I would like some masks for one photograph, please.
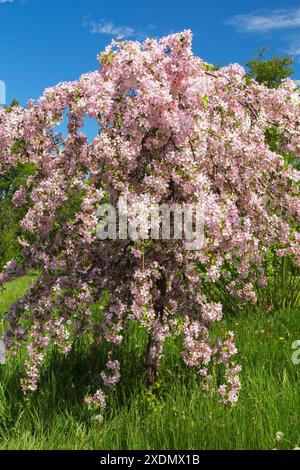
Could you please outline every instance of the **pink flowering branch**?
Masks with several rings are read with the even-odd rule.
[[[281,256],[289,255],[300,265],[299,232],[299,171],[286,162],[284,155],[288,152],[300,158],[300,129],[298,93],[293,82],[288,80],[275,90],[246,80],[244,69],[236,63],[222,68],[215,73],[205,70],[208,66],[192,53],[190,30],[157,40],[133,41],[113,41],[100,56],[100,69],[82,76],[79,80],[47,89],[37,102],[31,101],[26,108],[0,109],[0,173],[6,173],[15,165],[26,162],[33,164],[36,171],[16,193],[13,200],[18,207],[28,203],[28,209],[21,223],[24,235],[21,241],[24,268],[39,269],[40,277],[24,296],[9,308],[7,319],[6,345],[14,354],[22,345],[27,344],[26,375],[21,383],[25,391],[36,389],[47,352],[54,346],[67,355],[74,342],[87,335],[94,335],[97,347],[102,341],[115,349],[121,344],[130,322],[134,321],[148,332],[149,340],[144,360],[149,384],[155,383],[165,340],[175,334],[183,338],[183,363],[196,368],[206,387],[212,385],[211,368],[220,366],[224,373],[224,383],[218,384],[222,402],[235,404],[240,386],[233,333],[213,341],[210,327],[222,319],[222,305],[213,301],[203,288],[220,280],[241,305],[256,300],[255,284],[265,276],[265,256],[272,247]],[[185,240],[100,240],[97,236],[97,207],[108,201],[116,207],[122,195],[142,210],[147,197],[159,204],[199,204],[204,208],[204,244],[195,251],[186,250]],[[120,379],[122,365],[109,357],[106,369],[101,375],[104,386],[115,386]],[[272,151],[266,142],[265,131],[273,122],[282,137],[280,153]],[[86,116],[98,121],[99,131],[90,142],[82,129]],[[12,261],[0,276],[0,285],[25,271]],[[85,400],[89,406],[106,407],[106,393],[101,388]],[[91,315],[91,306],[108,296],[100,321]],[[55,129],[66,118],[67,136],[57,133]]]

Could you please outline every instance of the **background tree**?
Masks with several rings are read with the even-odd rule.
[[[268,283],[265,289],[259,289],[259,300],[262,308],[272,309],[299,306],[300,296],[300,273],[298,268],[286,257],[282,258],[278,257],[275,252],[271,250],[266,257],[266,262],[268,277]],[[254,53],[253,59],[248,61],[245,65],[249,68],[248,76],[271,89],[279,87],[284,80],[293,74],[293,69],[290,67],[294,64],[294,59],[287,55],[282,57],[276,55],[268,59],[265,56],[268,48],[261,48],[258,52]],[[290,164],[296,169],[300,169],[299,159],[291,152],[284,149],[284,138],[277,125],[274,125],[267,128],[265,132],[265,140],[271,150],[282,155],[286,164]]]
[[[20,246],[18,239],[22,234],[22,230],[20,226],[20,222],[26,213],[27,207],[17,207],[12,203],[12,198],[17,189],[19,189],[27,180],[28,176],[32,174],[34,170],[34,166],[30,164],[20,164],[0,177],[0,269],[11,259],[20,259]]]
[[[15,192],[24,184],[25,184],[29,175],[33,174],[34,170],[34,166],[30,164],[20,163],[20,164],[4,173],[0,175],[0,268],[2,268],[11,258],[18,259],[20,258],[20,246],[18,239],[22,234],[22,230],[19,223],[26,213],[26,207],[16,207],[12,202],[12,198]],[[14,109],[21,106],[15,98],[12,102],[9,106],[4,107],[7,113],[13,112]],[[18,150],[16,145],[15,150],[16,152]]]
[[[254,53],[254,58],[245,63],[249,70],[248,75],[253,78],[259,83],[263,84],[270,88],[277,88],[281,84],[283,80],[289,77],[293,74],[293,70],[290,66],[295,62],[291,57],[287,55],[282,57],[276,55],[268,59],[265,58],[265,54],[268,48],[261,48],[258,52]]]

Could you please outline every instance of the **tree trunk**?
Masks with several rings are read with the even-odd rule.
[[[151,333],[150,332],[149,337],[147,352],[146,363],[148,382],[150,386],[154,385],[157,379],[157,370],[159,359],[161,352],[161,346],[153,337]]]
[[[149,337],[146,358],[146,367],[149,386],[153,386],[157,379],[157,370],[159,361],[162,351],[163,347],[162,342],[157,340],[152,332],[150,332]],[[156,318],[161,325],[163,321],[165,303],[166,293],[166,278],[164,273],[162,270],[161,276],[158,280],[156,286],[159,292],[158,297],[155,302],[154,307],[156,314]]]

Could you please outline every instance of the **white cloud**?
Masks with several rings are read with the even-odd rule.
[[[135,30],[131,27],[127,26],[117,26],[112,23],[112,22],[101,20],[99,23],[95,22],[91,22],[87,24],[85,22],[85,25],[89,26],[90,32],[94,34],[98,33],[112,36],[116,36],[121,35],[124,37],[131,37],[136,35],[136,34]]]
[[[236,27],[241,32],[260,32],[262,33],[282,29],[293,28],[300,27],[300,8],[296,9],[282,9],[246,14],[242,14],[231,17],[227,22],[229,24]]]
[[[291,55],[299,56],[300,54],[300,43],[297,47],[297,45],[293,46],[292,46],[286,51]]]
[[[13,3],[14,0],[0,0],[0,4],[9,3]]]
[[[290,45],[286,51],[289,55],[298,56],[300,56],[300,36],[295,36],[294,38],[290,38]]]

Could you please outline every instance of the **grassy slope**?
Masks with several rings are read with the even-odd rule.
[[[224,319],[222,324],[236,332],[238,348],[242,356],[243,371],[242,375],[243,389],[237,407],[224,410],[213,393],[206,393],[202,391],[193,372],[182,366],[178,357],[178,343],[171,341],[167,343],[161,369],[158,394],[154,395],[144,388],[141,357],[146,341],[142,331],[133,328],[130,341],[126,341],[120,355],[125,377],[116,391],[111,393],[107,410],[101,415],[92,415],[82,404],[83,397],[88,391],[88,386],[93,383],[95,388],[101,366],[89,354],[88,349],[83,345],[78,345],[68,358],[64,359],[54,353],[44,375],[39,391],[32,397],[24,400],[18,384],[21,371],[21,357],[10,359],[7,365],[0,367],[0,449],[7,449],[213,449],[265,449],[274,448],[276,431],[282,431],[286,437],[279,447],[288,449],[300,444],[300,367],[292,364],[291,360],[293,340],[300,339],[300,319],[298,311],[285,311],[270,315],[240,315],[232,319]],[[25,291],[30,278],[24,278],[11,283],[0,295],[0,313],[4,313],[8,305]]]

